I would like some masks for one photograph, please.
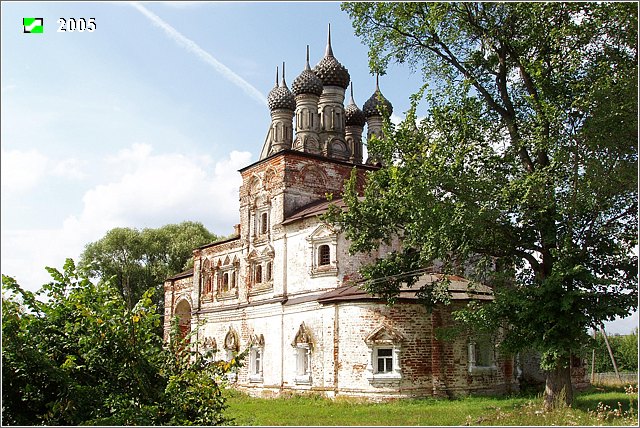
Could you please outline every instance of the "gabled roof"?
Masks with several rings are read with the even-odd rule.
[[[448,287],[452,300],[493,300],[493,293],[491,288],[483,284],[474,283],[464,278],[453,275],[449,275],[445,277],[450,281]],[[361,288],[362,284],[352,284],[339,287],[326,293],[318,297],[318,303],[326,304],[343,301],[364,301],[381,300],[381,297],[372,295]],[[411,288],[403,284],[398,295],[398,300],[410,300],[417,301],[416,293],[423,285],[427,285],[437,281],[441,281],[445,276],[441,274],[423,274]]]
[[[342,198],[338,198],[331,201],[323,200],[312,202],[302,207],[291,214],[282,222],[282,225],[286,225],[302,219],[321,215],[327,211],[330,204],[333,204],[344,210],[346,209],[346,205]]]

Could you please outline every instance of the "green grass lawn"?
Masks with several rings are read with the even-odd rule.
[[[504,397],[468,397],[455,400],[422,399],[398,400],[381,403],[373,403],[355,399],[341,398],[334,400],[313,396],[295,396],[272,399],[252,398],[237,392],[229,392],[227,415],[235,419],[236,425],[242,425],[351,426],[355,425],[374,426],[421,425],[425,426],[468,425],[519,425],[524,426],[543,425],[637,425],[637,391],[631,395],[626,394],[623,388],[608,387],[591,389],[576,395],[573,407],[561,409],[548,413],[542,412],[542,396],[528,395]]]

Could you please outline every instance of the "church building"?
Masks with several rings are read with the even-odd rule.
[[[513,358],[501,357],[491,339],[461,336],[451,340],[437,340],[436,329],[452,324],[451,312],[467,304],[470,299],[492,300],[491,288],[471,285],[465,278],[449,276],[451,303],[428,312],[411,290],[403,290],[393,307],[361,290],[353,280],[362,265],[388,253],[394,248],[382,246],[376,254],[349,255],[349,242],[336,228],[318,218],[328,208],[327,194],[334,194],[334,203],[339,205],[344,182],[355,170],[359,190],[365,185],[367,173],[381,167],[369,159],[363,160],[363,136],[382,135],[383,114],[390,114],[393,106],[382,95],[378,86],[361,110],[354,102],[353,91],[345,107],[345,94],[350,82],[349,72],[333,55],[330,32],[324,56],[312,70],[307,49],[306,66],[288,88],[283,68],[267,98],[272,121],[258,161],[241,169],[239,223],[232,238],[195,248],[193,269],[165,281],[165,340],[168,336],[172,318],[178,316],[183,333],[192,332],[191,347],[214,350],[216,359],[229,359],[239,352],[249,349],[244,366],[229,377],[235,387],[256,396],[273,396],[283,392],[316,392],[330,397],[355,396],[378,398],[462,395],[472,393],[497,393],[518,390],[518,382],[514,374]],[[443,279],[436,273],[425,273],[416,284]]]

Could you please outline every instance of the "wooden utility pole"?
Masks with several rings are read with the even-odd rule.
[[[603,324],[601,322],[600,327],[600,329],[603,335],[611,360],[613,364],[614,369],[620,383],[622,383],[622,382],[613,353],[610,346],[607,336],[605,332]]]
[[[592,386],[595,380],[595,354],[596,356],[595,348],[595,344],[594,347],[592,351],[591,373],[591,382]],[[594,327],[593,331],[593,335],[594,341],[595,343],[596,335],[596,331]]]

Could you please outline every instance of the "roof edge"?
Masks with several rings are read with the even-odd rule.
[[[300,156],[332,163],[374,171],[381,168],[378,166],[363,164],[357,164],[347,161],[340,160],[320,155],[289,149],[284,149],[268,156],[238,170],[241,173],[263,162],[288,154]]]

